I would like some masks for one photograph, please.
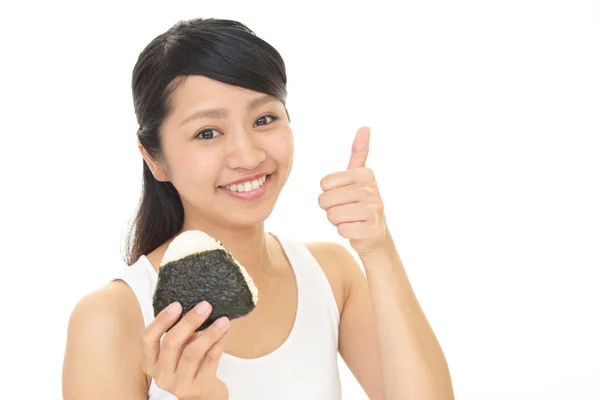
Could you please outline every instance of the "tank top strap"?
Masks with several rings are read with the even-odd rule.
[[[136,262],[129,266],[125,266],[121,274],[113,278],[113,280],[119,279],[124,281],[131,289],[134,293],[138,301],[142,313],[145,327],[147,326],[155,319],[154,315],[154,311],[152,303],[153,295],[158,277],[150,261],[143,254]]]
[[[323,322],[327,321],[332,332],[337,336],[340,319],[339,311],[331,285],[327,276],[318,262],[304,243],[292,239],[286,236],[275,234],[268,232],[277,238],[290,262],[296,276],[299,295],[299,301],[302,302],[303,310],[302,320],[307,318],[312,320],[308,322],[311,326],[317,319],[319,324],[322,327]],[[321,316],[325,316],[325,320]]]

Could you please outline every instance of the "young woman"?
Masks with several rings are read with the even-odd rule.
[[[264,220],[269,216],[293,166],[293,139],[286,107],[286,70],[279,53],[242,24],[231,20],[199,19],[180,22],[153,40],[140,55],[132,74],[133,101],[139,125],[138,146],[143,158],[143,190],[124,273],[105,287],[83,297],[73,310],[69,323],[63,373],[63,392],[65,400],[88,399],[190,399],[214,400],[221,399],[341,399],[337,362],[338,351],[370,399],[453,399],[452,385],[445,358],[411,288],[387,227],[373,172],[365,166],[368,151],[369,129],[360,128],[353,143],[347,170],[326,175],[321,182],[323,192],[317,201],[360,257],[366,276],[345,247],[331,243],[302,243],[264,231]],[[194,332],[210,314],[211,305],[202,303],[175,324],[183,309],[176,302],[154,318],[151,300],[161,259],[172,238],[188,229],[200,229],[218,239],[247,270],[261,294],[257,306],[248,316],[230,321],[223,317],[201,333]]]

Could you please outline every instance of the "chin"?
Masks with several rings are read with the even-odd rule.
[[[245,209],[241,208],[237,209],[233,207],[224,210],[220,210],[221,218],[225,225],[237,228],[249,228],[262,223],[269,217],[273,210],[273,205],[268,202],[257,207],[250,209]]]

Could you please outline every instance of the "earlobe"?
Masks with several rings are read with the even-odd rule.
[[[146,164],[157,181],[164,182],[169,181],[168,177],[162,165],[153,159],[146,150],[141,144],[138,139],[138,148]]]
[[[166,173],[165,172],[163,167],[159,164],[155,162],[150,162],[149,164],[147,160],[145,160],[151,172],[156,180],[160,182],[168,182],[169,180]]]
[[[146,163],[147,163],[152,173],[157,181],[162,182],[168,182],[169,180],[164,168],[161,164],[151,159],[150,163],[146,158]]]

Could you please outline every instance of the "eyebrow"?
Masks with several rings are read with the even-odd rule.
[[[226,118],[228,115],[228,111],[224,108],[214,108],[212,109],[208,109],[198,110],[194,112],[182,121],[180,125],[181,126],[195,119],[204,118]],[[276,98],[270,95],[266,94],[255,98],[248,102],[247,107],[247,111],[251,111],[257,108],[266,103],[278,100]]]

